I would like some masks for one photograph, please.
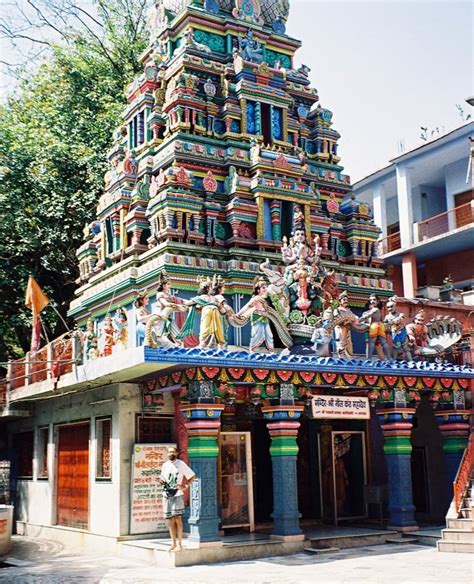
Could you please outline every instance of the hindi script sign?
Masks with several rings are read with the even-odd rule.
[[[167,460],[167,449],[175,444],[135,444],[133,448],[131,486],[131,507],[130,534],[154,533],[166,530],[166,524],[163,516],[162,501],[162,486],[158,481],[163,463]]]
[[[341,418],[360,419],[370,419],[370,410],[368,398],[364,397],[337,396],[321,395],[313,396],[312,403],[312,417],[320,419],[322,418],[329,419]]]

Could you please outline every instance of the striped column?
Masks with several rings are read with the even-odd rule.
[[[452,485],[456,476],[464,451],[467,445],[469,434],[469,418],[470,412],[467,410],[450,410],[444,411],[434,412],[442,437],[442,445],[447,467],[448,479],[448,485],[450,497],[452,499]]]
[[[299,524],[300,515],[298,507],[297,472],[296,464],[298,451],[297,436],[300,424],[298,420],[304,407],[291,405],[272,405],[262,408],[262,412],[266,420],[271,439],[270,453],[272,458],[273,490],[273,512],[272,516],[274,521],[272,536],[287,540],[299,540],[305,538]]]
[[[387,528],[403,532],[410,531],[416,531],[418,527],[414,515],[415,509],[412,496],[411,458],[412,446],[410,441],[413,417],[415,409],[408,408],[400,410],[388,409],[378,413],[379,418],[384,437],[384,451],[387,463],[389,498],[389,524]]]
[[[193,541],[201,545],[221,545],[222,541],[219,532],[219,523],[217,493],[217,458],[219,453],[218,438],[220,427],[220,417],[225,405],[212,403],[206,404],[195,403],[180,406],[181,412],[187,421],[186,425],[188,432],[188,446],[189,464],[195,473],[197,478],[191,485],[191,511],[189,520],[190,532],[189,541]]]

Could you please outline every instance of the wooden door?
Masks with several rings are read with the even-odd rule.
[[[65,526],[83,529],[88,529],[89,468],[89,423],[85,423],[58,427],[58,434],[57,511],[57,524]]]

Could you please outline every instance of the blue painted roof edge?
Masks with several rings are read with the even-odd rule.
[[[364,374],[384,374],[460,378],[474,378],[474,368],[456,365],[447,362],[439,363],[420,361],[390,361],[359,359],[344,359],[332,357],[321,357],[305,355],[289,355],[254,353],[243,351],[216,350],[212,349],[203,350],[195,348],[173,348],[169,349],[144,347],[144,353],[145,363],[164,363],[184,365],[188,367],[208,366],[250,368],[256,366],[269,369],[300,370],[320,372],[330,372]]]

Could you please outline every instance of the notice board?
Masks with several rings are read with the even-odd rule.
[[[166,523],[163,516],[162,493],[162,486],[158,480],[163,463],[168,459],[167,451],[170,446],[175,446],[175,444],[135,444],[133,448],[131,482],[131,500],[130,535],[166,531]]]

